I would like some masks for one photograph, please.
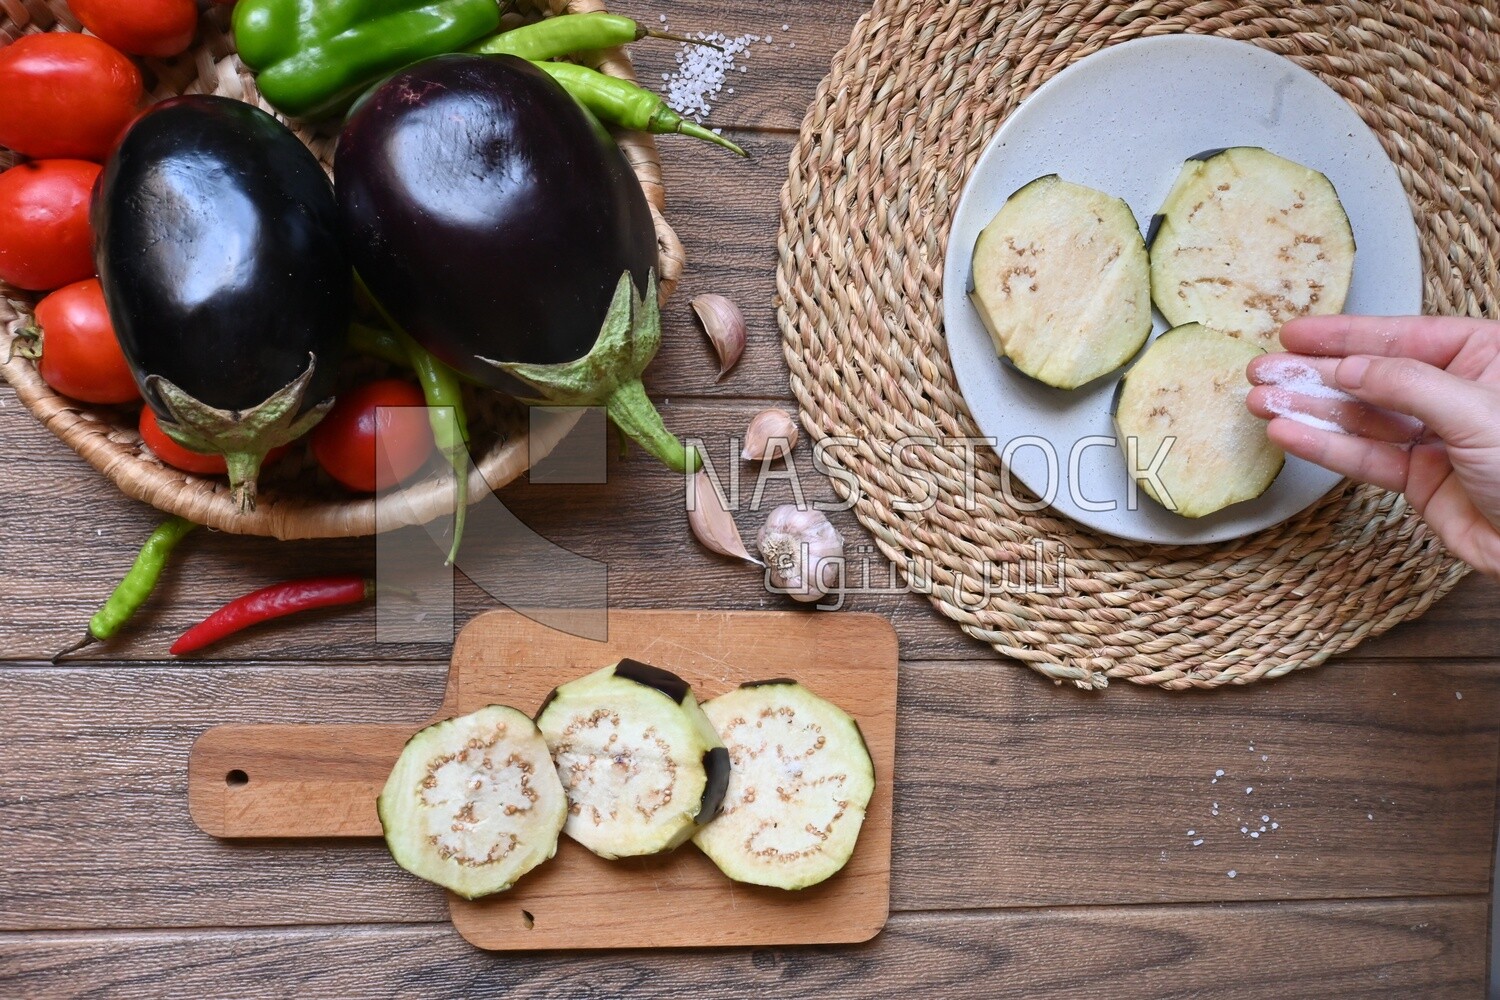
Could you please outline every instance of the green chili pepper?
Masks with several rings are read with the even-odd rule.
[[[192,522],[175,515],[158,527],[141,548],[131,568],[102,607],[90,619],[88,630],[83,639],[61,651],[52,658],[54,662],[63,656],[96,642],[111,639],[147,600],[161,577],[171,553],[178,543],[198,526]]]
[[[427,405],[435,444],[449,462],[455,473],[455,511],[454,534],[447,561],[450,566],[456,559],[465,527],[468,495],[467,464],[469,433],[460,377],[457,372],[433,356],[403,332],[396,332],[355,324],[351,329],[350,344],[358,352],[409,368],[416,374]]]
[[[536,62],[537,66],[548,73],[581,104],[604,122],[635,130],[658,134],[679,133],[717,144],[744,156],[748,156],[745,150],[729,140],[683,117],[671,109],[661,97],[631,82],[577,64],[562,62]]]
[[[713,43],[648,28],[625,16],[600,11],[551,17],[498,34],[469,47],[468,51],[488,55],[506,54],[537,61],[569,56],[576,53],[616,47],[648,37],[718,48]]]
[[[276,109],[296,117],[319,118],[339,111],[371,83],[417,60],[457,50],[497,30],[501,9],[496,0],[238,0],[233,17],[234,40],[241,59],[256,72],[259,90]]]
[[[386,329],[372,327],[356,323],[351,326],[349,344],[355,352],[379,359],[397,366],[409,367],[409,358],[404,346],[394,333]]]

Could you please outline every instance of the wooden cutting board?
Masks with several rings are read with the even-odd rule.
[[[532,714],[552,687],[627,656],[669,669],[686,678],[703,701],[748,681],[788,676],[848,711],[862,727],[874,762],[876,786],[854,856],[844,870],[820,886],[792,893],[731,882],[691,844],[658,858],[603,861],[564,836],[555,858],[525,876],[511,890],[477,902],[449,895],[452,921],[467,941],[494,950],[845,943],[868,940],[880,931],[888,917],[898,650],[893,627],[879,615],[807,612],[611,611],[606,643],[559,633],[508,610],[480,615],[464,628],[455,643],[444,703],[433,717],[407,725],[226,725],[207,730],[193,746],[189,766],[189,807],[196,825],[216,838],[380,837],[375,801],[406,739],[427,724],[500,702]]]

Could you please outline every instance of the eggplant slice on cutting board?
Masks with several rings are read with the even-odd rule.
[[[554,855],[566,815],[566,799],[542,734],[530,718],[511,707],[490,706],[468,715],[439,722],[418,732],[406,744],[378,799],[378,810],[387,843],[396,862],[411,873],[470,899],[508,889],[517,879]]]
[[[1356,247],[1350,223],[1332,183],[1324,174],[1258,147],[1234,147],[1202,153],[1186,162],[1149,232],[1151,286],[1155,305],[1172,326],[1198,322],[1272,351],[1280,347],[1279,327],[1299,316],[1335,314],[1342,310],[1350,288]]]
[[[1032,181],[1013,193],[977,239],[973,257],[972,298],[999,355],[1026,375],[1064,390],[1078,387],[1122,367],[1145,343],[1152,326],[1148,259],[1145,244],[1132,211],[1122,200],[1051,175]]]
[[[628,659],[558,687],[548,696],[536,720],[549,747],[569,802],[565,833],[596,854],[607,859],[654,854],[677,847],[718,813],[729,774],[729,756],[686,681],[661,668]]]
[[[1250,360],[1266,352],[1254,344],[1195,323],[1165,331],[1125,375],[1115,393],[1114,418],[1120,445],[1125,450],[1127,469],[1151,498],[1181,516],[1195,519],[1261,495],[1270,487],[1284,464],[1284,453],[1268,440],[1265,424],[1245,407],[1250,385],[1245,372]],[[1154,479],[1145,475],[1164,446],[1168,449]]]
[[[790,679],[750,683],[707,702],[703,707],[727,746],[731,767],[721,815],[695,835],[694,843],[732,880],[795,891],[820,883],[842,869],[852,855],[875,784],[872,760],[858,725],[848,714]]]

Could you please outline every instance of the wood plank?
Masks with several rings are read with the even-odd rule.
[[[0,936],[0,980],[24,997],[193,997],[221,995],[227,981],[244,1000],[295,995],[370,997],[409,994],[432,998],[504,995],[514,999],[608,994],[655,1000],[691,995],[702,1000],[737,1000],[758,994],[796,1000],[938,996],[951,1000],[1231,1000],[1253,995],[1290,1000],[1376,1000],[1395,996],[1463,1000],[1481,996],[1485,985],[1486,904],[1478,898],[1288,903],[1275,905],[1088,908],[951,915],[897,914],[884,934],[864,946],[781,948],[708,952],[515,953],[498,960],[469,946],[448,928],[435,926],[280,928],[245,931],[13,934]]]
[[[1131,688],[1098,699],[1074,690],[1040,690],[1012,673],[981,664],[917,664],[902,677],[897,807],[899,830],[893,896],[899,908],[1409,895],[1490,892],[1500,734],[1500,678],[1494,663],[1403,662],[1350,664],[1207,698],[1175,696]]]
[[[841,615],[826,622],[786,613],[637,611],[611,613],[607,643],[566,635],[507,612],[490,612],[467,625],[455,646],[444,705],[429,719],[414,714],[409,725],[234,725],[211,728],[193,746],[188,778],[189,811],[200,828],[219,837],[380,836],[375,800],[411,732],[430,722],[502,702],[533,714],[556,686],[625,657],[636,657],[678,672],[705,701],[744,683],[782,675],[795,677],[854,716],[870,751],[876,782],[853,857],[836,879],[796,894],[731,884],[701,852],[687,847],[662,858],[607,862],[564,837],[555,858],[498,898],[471,902],[450,896],[451,916],[467,940],[485,949],[687,947],[719,942],[753,945],[865,941],[879,932],[888,915],[891,847],[891,783],[895,752],[897,650],[894,631],[877,615]]]
[[[39,660],[74,640],[133,559],[135,550],[160,517],[148,507],[121,499],[113,488],[0,393],[0,435],[20,454],[36,455],[36,461],[10,464],[0,501],[0,635],[0,659]],[[794,600],[767,593],[761,570],[710,554],[692,539],[687,528],[682,480],[638,450],[622,461],[609,441],[608,483],[574,485],[518,483],[503,492],[503,503],[523,522],[552,542],[610,567],[609,601],[613,607],[801,608]],[[234,596],[294,575],[328,572],[373,572],[376,547],[369,539],[290,543],[201,532],[185,541],[160,590],[119,640],[84,651],[82,659],[161,659],[174,636]],[[447,644],[376,642],[374,611],[345,608],[261,629],[206,651],[203,660],[359,660],[387,662],[448,657]],[[667,423],[683,433],[700,434],[725,477],[734,468],[742,477],[741,527],[750,544],[765,516],[751,511],[756,466],[738,460],[738,440],[760,403],[718,402],[668,406]],[[890,616],[914,656],[984,655],[986,647],[962,635],[917,595],[889,594],[852,597],[848,608]],[[466,538],[464,563],[469,569],[515,565],[515,550],[496,513],[475,509]],[[849,559],[870,558],[877,584],[890,574],[851,512],[830,515],[848,540]],[[803,444],[796,451],[797,487],[810,502],[835,501],[832,485],[812,467],[811,449]],[[496,605],[496,601],[461,577],[457,592],[456,624]],[[760,509],[795,500],[796,490],[782,477],[767,480]]]
[[[1494,661],[1444,665],[1426,661],[1347,664],[1310,676],[1199,699],[1124,688],[1100,699],[1039,683],[1022,671],[990,665],[929,662],[904,664],[900,682],[892,904],[898,910],[1084,903],[1367,897],[1489,892],[1500,715],[1500,674]],[[7,833],[0,841],[0,928],[19,929],[443,920],[442,894],[397,870],[379,842],[216,841],[194,828],[185,803],[187,757],[193,740],[210,725],[240,722],[400,723],[433,710],[442,699],[446,665],[431,661],[376,667],[82,665],[69,668],[0,667],[0,793]],[[1258,839],[1239,834],[1237,820],[1266,814],[1281,826]]]
[[[113,487],[34,422],[3,389],[0,399],[0,437],[33,460],[9,464],[0,507],[0,660],[38,660],[74,640],[159,518],[149,507],[122,499]],[[686,526],[681,480],[637,450],[622,461],[611,446],[606,484],[516,483],[502,493],[503,504],[534,531],[579,555],[610,565],[610,603],[616,607],[791,608],[796,602],[767,592],[760,572],[710,554],[691,539]],[[173,637],[230,598],[295,574],[374,571],[374,543],[367,539],[287,543],[201,532],[185,541],[160,590],[119,640],[84,652],[83,659],[163,659]],[[206,661],[304,660],[389,662],[447,657],[443,644],[376,642],[374,611],[342,608],[254,631],[201,654]],[[1358,655],[1393,659],[1459,655],[1489,656],[1500,647],[1500,587],[1476,576],[1422,620],[1358,650]],[[924,597],[907,594],[856,594],[846,608],[886,615],[898,630],[907,659],[977,659],[1019,671],[936,613]],[[741,401],[673,403],[664,410],[670,427],[702,436],[723,475],[736,468],[741,478],[740,530],[751,544],[764,516],[751,510],[758,466],[734,459],[746,423],[764,404]],[[467,538],[466,566],[503,566],[512,553],[493,515],[475,512]],[[847,540],[849,559],[868,562],[876,586],[890,579],[889,566],[851,512],[829,515]],[[832,485],[812,467],[812,450],[803,442],[794,454],[798,488],[809,502],[835,502]],[[456,590],[456,624],[497,605],[495,600],[460,575]],[[796,491],[784,478],[767,479],[760,510],[796,499]]]

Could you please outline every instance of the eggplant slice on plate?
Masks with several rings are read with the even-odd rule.
[[[1181,516],[1195,519],[1261,495],[1270,487],[1284,464],[1284,454],[1266,437],[1266,424],[1247,409],[1245,400],[1251,387],[1245,374],[1248,363],[1265,352],[1256,345],[1198,324],[1186,324],[1163,333],[1126,374],[1115,391],[1114,418],[1121,447],[1125,450],[1127,469],[1151,498]],[[1163,447],[1168,450],[1159,465],[1155,461]],[[1155,477],[1143,474],[1155,468]]]
[[[1335,314],[1342,310],[1352,279],[1356,240],[1332,182],[1321,173],[1257,147],[1235,147],[1202,153],[1185,163],[1149,233],[1152,293],[1156,306],[1173,326],[1197,322],[1268,349],[1279,349],[1279,327],[1299,316]]]
[[[557,688],[547,697],[537,719],[568,797],[568,815],[564,832],[597,855],[609,859],[653,854],[675,848],[718,813],[728,778],[730,757],[686,682],[669,671],[628,659]]]
[[[554,855],[566,815],[566,798],[545,743],[535,724],[525,714],[506,706],[490,706],[468,715],[446,720],[419,731],[407,742],[377,802],[387,844],[397,863],[410,872],[469,899],[508,889],[517,879]]]
[[[852,855],[875,784],[872,760],[857,723],[845,712],[793,681],[781,679],[744,685],[703,705],[727,747],[731,764],[723,812],[695,835],[694,842],[730,879],[794,891],[820,883],[842,869]]]
[[[1152,326],[1148,259],[1145,244],[1132,211],[1122,200],[1051,175],[1030,182],[1012,195],[977,239],[973,257],[972,298],[999,355],[1025,374],[1053,387],[1073,389],[1120,368],[1144,345]]]

